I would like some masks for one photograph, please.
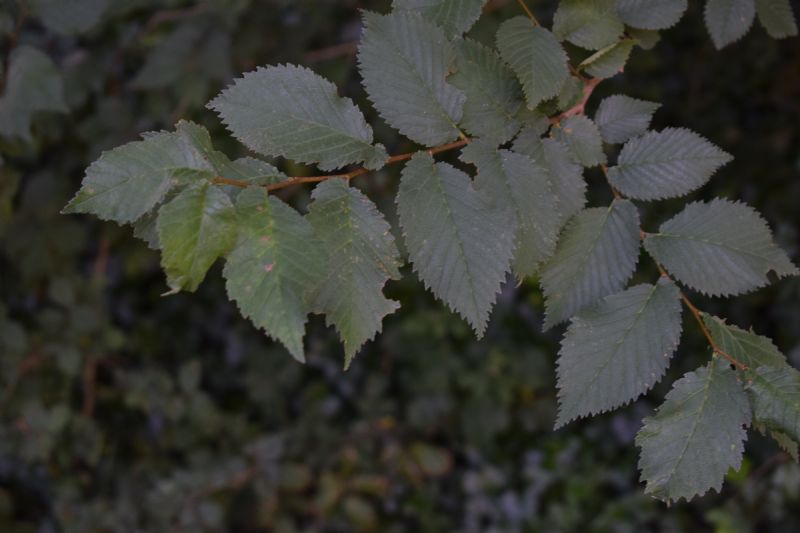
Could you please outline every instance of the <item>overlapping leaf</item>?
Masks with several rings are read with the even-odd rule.
[[[584,167],[590,167],[606,163],[606,158],[602,144],[602,139],[598,128],[593,121],[583,115],[574,115],[562,121],[558,127],[554,127],[555,137],[566,145]]]
[[[714,340],[721,350],[746,366],[755,369],[762,366],[781,367],[787,364],[785,356],[781,353],[769,338],[758,335],[751,331],[747,331],[730,324],[715,316],[704,314],[703,320]]]
[[[510,19],[503,23],[497,33],[497,47],[502,57],[512,68],[521,82],[529,109],[533,109],[544,100],[557,96],[569,73],[567,61],[567,55],[553,34],[540,26],[535,26],[525,17],[520,16]]]
[[[457,44],[456,72],[448,79],[450,83],[463,91],[466,96],[461,123],[468,133],[499,144],[509,141],[520,130],[521,124],[518,114],[523,104],[521,87],[511,71],[494,51],[470,39],[464,39]]]
[[[562,0],[555,15],[553,25],[553,31],[559,39],[568,41],[577,46],[591,50],[598,50],[613,44],[623,34],[624,26],[617,13],[616,6],[616,0]]]
[[[747,33],[752,25],[755,15],[755,5],[754,0],[707,0],[705,6],[705,19],[708,30],[716,48],[719,49],[740,39]]]
[[[609,169],[609,182],[627,197],[644,200],[652,200],[682,196],[704,185],[717,169],[731,161],[731,156],[692,131],[681,128],[668,128],[660,132],[651,132],[627,142],[620,153],[616,166]]]
[[[158,240],[162,253],[162,265],[167,275],[168,284],[173,291],[186,290],[195,291],[205,277],[207,271],[217,258],[226,254],[236,242],[237,226],[235,209],[229,196],[222,190],[206,181],[202,181],[189,186],[159,210],[157,222]]]
[[[794,14],[789,0],[755,0],[756,11],[761,24],[772,38],[779,39],[798,35],[798,29]]]
[[[658,233],[649,235],[645,240],[645,247],[652,257],[683,283],[697,290],[713,296],[735,295],[756,289],[768,283],[767,273],[773,270],[778,277],[797,274],[798,270],[785,253],[773,243],[769,227],[757,212],[743,204],[716,198],[708,203],[699,202],[691,203],[680,213],[662,225]]]
[[[579,68],[594,78],[609,78],[614,76],[622,71],[636,43],[635,39],[623,39],[596,52],[580,63]]]
[[[298,66],[287,65],[260,68],[238,79],[208,105],[217,112],[236,138],[255,151],[272,156],[282,156],[304,163],[318,164],[325,171],[356,163],[363,163],[369,168],[380,168],[388,157],[382,145],[373,145],[373,134],[362,113],[351,100],[338,96],[335,85],[310,70]]]
[[[480,337],[485,330],[489,315],[501,285],[510,267],[514,248],[514,218],[506,207],[495,206],[488,198],[474,190],[468,175],[445,163],[435,163],[430,155],[421,151],[404,168],[397,199],[399,217],[408,251],[415,270],[428,288],[439,298],[468,321]]]
[[[390,231],[390,226],[375,206],[365,195],[342,180],[326,180],[315,188],[307,217],[327,256],[327,268],[311,297],[312,309],[326,315],[327,322],[336,327],[344,343],[347,368],[360,347],[380,331],[383,318],[397,309],[400,304],[384,297],[382,290],[388,279],[399,279],[399,254]]]
[[[445,80],[455,60],[454,47],[448,40],[443,30],[417,13],[402,11],[384,15],[368,12],[364,14],[365,29],[358,55],[359,67],[368,96],[384,119],[403,134],[422,145],[431,146],[454,140],[460,134],[457,125],[462,118],[465,94]]]
[[[676,382],[655,415],[646,419],[636,438],[636,443],[641,449],[640,467],[642,479],[647,483],[646,492],[662,500],[675,501],[703,494],[711,488],[719,491],[726,473],[732,468],[736,470],[740,467],[746,436],[745,427],[750,423],[751,412],[746,395],[729,365],[721,358],[715,357],[708,365],[687,374]]]
[[[242,314],[273,338],[281,342],[297,360],[304,361],[303,338],[309,307],[306,296],[308,289],[316,286],[323,271],[325,260],[321,244],[316,237],[310,223],[296,211],[275,197],[269,196],[263,188],[251,187],[240,193],[236,204],[239,221],[239,233],[235,248],[228,256],[223,273],[229,297],[236,302]]]
[[[800,373],[787,365],[777,367],[761,367],[756,370],[747,372],[748,385],[747,391],[750,398],[755,419],[769,428],[784,433],[796,442],[800,440]]]
[[[604,99],[600,104],[594,117],[595,122],[600,130],[603,139],[608,143],[617,144],[623,143],[634,137],[645,133],[649,126],[653,115],[659,108],[661,104],[636,99],[622,95],[614,95]]]
[[[682,17],[688,6],[688,0],[617,0],[617,12],[624,23],[635,28],[654,30],[666,29],[675,25]]]
[[[562,342],[558,364],[559,411],[556,427],[562,426],[576,418],[599,413],[619,407],[649,390],[663,375],[678,344],[681,333],[681,306],[679,290],[672,282],[663,279],[656,285],[640,285],[607,297],[596,306],[575,316]]]
[[[468,31],[478,19],[487,0],[393,0],[393,10],[414,10],[443,28],[451,37],[457,37]]]
[[[480,142],[473,142],[461,158],[477,166],[476,187],[500,206],[510,206],[516,220],[515,249],[513,265],[514,272],[521,278],[532,275],[543,261],[553,253],[563,218],[559,210],[558,198],[551,189],[547,171],[533,160],[525,155],[505,150],[498,150],[491,144]]]
[[[561,235],[555,254],[544,266],[541,275],[541,282],[546,299],[546,318],[543,326],[547,329],[565,320],[603,298],[622,289],[633,273],[639,256],[639,217],[636,207],[628,200],[615,200],[610,207],[586,209],[571,220]]]

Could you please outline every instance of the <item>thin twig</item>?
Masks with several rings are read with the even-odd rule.
[[[529,9],[524,0],[517,0],[519,5],[520,5],[528,17],[535,26],[540,26],[539,22],[530,9]]]

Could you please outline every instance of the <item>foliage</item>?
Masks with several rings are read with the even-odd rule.
[[[567,461],[568,433],[545,436],[554,412],[530,413],[532,396],[548,387],[547,351],[524,348],[514,330],[543,343],[521,310],[506,301],[520,282],[532,303],[544,297],[545,329],[571,319],[557,359],[559,425],[628,404],[686,365],[672,356],[682,337],[681,304],[688,308],[713,355],[677,381],[636,438],[645,491],[669,502],[718,489],[729,469],[749,465],[743,457],[747,426],[767,432],[790,451],[798,439],[797,373],[770,340],[698,310],[678,284],[708,295],[744,294],[797,271],[761,216],[742,202],[719,198],[685,204],[679,199],[705,185],[732,157],[704,137],[680,126],[649,130],[658,104],[618,94],[607,97],[588,115],[594,92],[636,58],[646,33],[673,27],[687,8],[686,2],[664,1],[652,10],[635,1],[559,2],[551,29],[509,7],[490,24],[478,18],[484,2],[453,1],[395,2],[391,12],[366,11],[358,61],[364,91],[380,118],[365,105],[356,85],[342,98],[334,84],[308,68],[289,64],[259,68],[236,80],[209,104],[236,138],[260,157],[245,157],[199,109],[233,68],[226,53],[199,66],[182,55],[206,42],[220,44],[246,35],[255,5],[205,3],[159,12],[155,6],[72,0],[73,10],[58,2],[8,3],[8,43],[21,43],[9,54],[0,106],[3,157],[0,215],[18,218],[4,232],[4,256],[20,286],[38,286],[37,313],[28,313],[19,288],[3,287],[10,303],[2,308],[3,404],[10,406],[2,454],[25,465],[45,465],[58,491],[50,520],[69,531],[241,527],[377,529],[383,517],[414,516],[412,523],[427,529],[480,528],[482,508],[505,509],[486,486],[526,486],[526,493],[504,492],[518,504],[547,490],[536,478],[552,467],[535,458],[498,475],[485,461],[521,455],[514,425],[535,428],[552,447],[545,461]],[[126,225],[160,255],[170,298],[142,308],[146,296],[133,289],[115,313],[106,313],[108,250],[87,267],[85,220],[51,216],[69,186],[48,173],[27,175],[49,146],[65,170],[81,167],[86,156],[71,155],[66,119],[47,112],[82,115],[80,139],[96,157],[65,213],[88,213]],[[131,32],[149,31],[148,9],[168,22],[139,73],[125,67],[130,86],[120,90],[114,48],[67,62],[35,36],[42,23],[67,43],[118,41],[114,21],[124,21]],[[747,31],[756,14],[773,37],[796,34],[783,2],[710,2],[705,19],[717,47],[733,42]],[[450,483],[455,469],[464,473],[464,522],[426,505],[426,483]],[[215,263],[221,258],[227,295],[247,318],[309,367],[287,365],[270,345],[249,334],[225,305]],[[308,314],[322,314],[343,342],[346,368],[361,349],[380,357],[361,357],[344,376],[318,354],[331,350],[321,324]],[[568,517],[543,513],[534,523],[498,510],[497,527],[571,528]],[[477,345],[459,323],[412,291],[415,277],[487,340]],[[112,266],[117,286],[136,278],[150,252],[129,245],[124,262]],[[196,117],[126,144],[133,132],[174,122],[191,108]],[[206,328],[195,307],[219,308],[225,326]],[[232,518],[253,500],[269,503],[258,518]],[[462,417],[456,435],[436,435],[442,419]],[[140,362],[124,362],[105,353],[152,351]],[[328,446],[341,456],[306,458],[302,451]],[[386,185],[389,165],[405,163],[396,187]],[[215,349],[225,353],[231,366],[201,363]],[[182,457],[176,465],[148,448],[153,443]],[[390,389],[417,395],[410,406],[385,394]],[[87,477],[58,478],[57,471],[75,468],[93,472]],[[118,455],[128,475],[101,469]],[[289,196],[303,183],[315,184],[309,198]],[[643,411],[614,415],[634,428]],[[398,375],[370,361],[402,361]],[[146,110],[143,121],[130,106],[129,90]],[[488,358],[476,357],[475,346],[497,346]],[[656,233],[641,228],[670,213]],[[498,435],[507,435],[507,445],[489,452]],[[22,465],[17,484],[37,471]],[[180,71],[198,74],[189,84],[176,74]],[[92,231],[126,238],[103,225]],[[84,262],[81,275],[63,260]],[[169,98],[148,89],[168,86]],[[339,427],[324,432],[332,415]]]

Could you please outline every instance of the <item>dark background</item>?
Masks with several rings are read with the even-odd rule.
[[[180,117],[195,120],[210,128],[217,144],[231,156],[245,154],[203,105],[237,74],[271,62],[306,63],[360,102],[392,154],[414,148],[378,122],[359,85],[351,43],[359,37],[359,8],[387,11],[389,1],[278,0],[182,1],[137,0],[113,3],[99,25],[78,37],[53,34],[34,18],[24,19],[18,40],[46,51],[64,73],[69,113],[36,116],[32,143],[0,139],[0,510],[0,531],[575,531],[797,531],[800,526],[800,468],[771,441],[752,430],[742,471],[729,475],[722,493],[667,507],[642,493],[633,436],[676,377],[708,360],[709,350],[695,324],[685,320],[683,341],[664,382],[631,406],[552,432],[555,411],[554,366],[561,330],[541,335],[542,297],[535,283],[508,284],[499,299],[486,338],[477,342],[466,324],[435,300],[412,275],[389,286],[388,295],[403,302],[403,310],[385,320],[384,333],[366,347],[345,374],[337,336],[316,316],[309,327],[307,365],[303,367],[249,324],[226,298],[218,266],[197,293],[160,298],[167,289],[157,255],[132,236],[131,228],[57,213],[79,186],[85,167],[104,150],[135,139],[143,130],[170,129]],[[757,26],[740,42],[716,52],[703,27],[701,3],[693,1],[685,18],[651,51],[636,50],[624,73],[604,83],[590,102],[590,112],[605,94],[622,93],[663,103],[654,127],[681,126],[696,130],[736,157],[695,198],[725,197],[745,201],[765,214],[780,243],[797,262],[800,215],[800,39],[772,40]],[[729,300],[696,298],[701,307],[772,338],[797,367],[800,362],[800,279],[789,279],[747,296]],[[356,182],[389,212],[398,174],[396,167]],[[500,20],[522,13],[513,1],[495,1],[472,35],[489,42]],[[644,205],[645,228],[650,230],[681,207],[683,200]],[[601,177],[588,173],[594,203],[607,198]],[[528,2],[548,25],[555,2]],[[310,191],[296,188],[281,195],[302,208]],[[0,9],[16,15],[15,3],[0,0]],[[311,171],[281,162],[290,175]],[[2,36],[2,55],[6,57],[12,40]],[[656,280],[656,272],[643,268],[642,279]]]

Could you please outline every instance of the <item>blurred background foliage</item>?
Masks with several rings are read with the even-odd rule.
[[[78,187],[86,166],[104,150],[132,140],[145,130],[169,129],[181,117],[204,123],[231,157],[245,154],[203,105],[237,74],[268,63],[290,62],[310,65],[363,105],[381,141],[394,153],[413,148],[378,121],[359,87],[353,44],[360,34],[359,9],[388,10],[389,0],[81,0],[0,0],[0,45],[4,86],[0,107],[0,532],[260,531],[707,531],[797,531],[800,526],[800,468],[768,439],[752,433],[742,471],[731,474],[722,492],[668,508],[642,494],[633,435],[667,390],[663,384],[632,406],[552,432],[555,413],[554,362],[561,332],[541,335],[542,297],[534,281],[504,287],[485,338],[476,342],[467,325],[434,300],[412,275],[389,286],[389,296],[402,301],[404,310],[386,320],[383,334],[365,348],[347,374],[341,370],[342,354],[334,333],[316,318],[309,327],[307,365],[301,366],[242,318],[227,298],[217,270],[197,293],[160,298],[166,287],[157,255],[125,229],[89,217],[61,216],[58,212]],[[592,102],[614,92],[664,103],[654,126],[685,126],[701,133],[737,157],[697,197],[721,196],[746,201],[765,213],[781,244],[798,260],[800,218],[800,42],[771,40],[759,29],[718,53],[704,30],[700,2],[691,2],[688,16],[651,51],[637,51],[624,73],[603,84]],[[800,281],[792,279],[736,300],[701,300],[704,308],[771,337],[798,367],[800,360]],[[707,346],[689,321],[684,339],[665,384],[709,358]],[[521,12],[514,1],[492,0],[472,36],[490,43],[498,22]],[[398,169],[389,169],[356,182],[383,208],[391,208]],[[32,87],[12,83],[15,55],[36,53],[41,75]],[[653,228],[676,208],[668,202],[645,207],[645,228]],[[555,1],[529,1],[544,22],[551,19]],[[302,210],[310,191],[296,188],[282,195]],[[312,170],[277,161],[290,175]]]

